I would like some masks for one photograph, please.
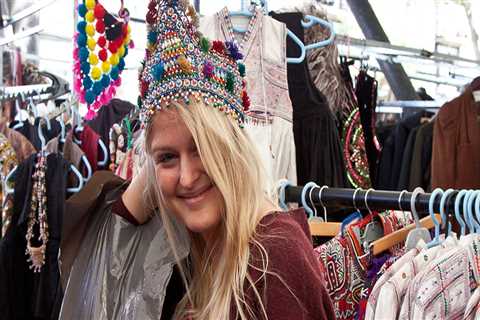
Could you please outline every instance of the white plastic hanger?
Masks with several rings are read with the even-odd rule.
[[[428,229],[421,226],[419,217],[415,207],[416,198],[421,192],[423,195],[424,191],[422,188],[418,187],[413,192],[410,201],[411,208],[411,212],[414,218],[415,222],[415,228],[409,232],[407,237],[405,241],[405,246],[407,250],[414,249],[417,245],[420,240],[422,240],[426,243],[431,242],[431,237]]]

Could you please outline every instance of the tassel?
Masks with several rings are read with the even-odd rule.
[[[209,38],[203,37],[202,37],[200,41],[201,48],[204,53],[208,53],[208,52],[210,48],[210,43],[208,39]]]
[[[177,59],[177,63],[180,67],[184,73],[191,73],[192,71],[192,66],[188,60],[185,56],[186,55],[180,55]]]
[[[224,55],[225,53],[225,47],[223,42],[218,40],[214,40],[212,44],[212,50],[216,52],[221,55]]]
[[[246,71],[245,65],[243,63],[239,63],[238,65],[238,69],[241,77],[245,77]]]
[[[206,61],[203,67],[203,73],[207,79],[211,78],[213,74],[214,68],[214,67],[210,61]]]
[[[226,89],[231,93],[233,93],[234,89],[234,77],[232,73],[231,72],[227,72],[226,81]]]

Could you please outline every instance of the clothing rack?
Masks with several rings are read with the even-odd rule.
[[[54,99],[59,97],[70,92],[69,83],[63,79],[59,77],[48,72],[43,71],[38,73],[44,77],[48,78],[52,82],[49,84],[25,85],[23,86],[0,87],[0,101],[11,100],[11,99],[22,98],[39,97],[37,96],[49,95],[46,98],[42,97],[46,100]]]
[[[322,187],[313,187],[313,191],[307,190],[305,198],[309,204],[310,196],[315,205],[320,206],[324,206],[327,208],[335,208],[368,209],[381,211],[384,210],[398,210],[411,211],[411,206],[412,192],[398,191],[372,190],[356,189],[332,188],[325,187],[321,192],[321,200],[320,202],[319,193]],[[416,196],[415,203],[415,208],[420,216],[425,216],[428,212],[429,201],[431,193],[421,193]],[[287,186],[285,189],[285,198],[286,202],[296,202],[301,203],[301,198],[303,187],[299,186]],[[447,208],[452,208],[457,194],[459,190],[457,190],[447,198],[446,203]],[[440,197],[436,197],[433,206],[435,212],[439,212],[440,206]]]

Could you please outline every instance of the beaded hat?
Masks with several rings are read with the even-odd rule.
[[[186,0],[151,0],[149,4],[146,19],[148,31],[148,40],[145,58],[139,76],[140,93],[139,102],[142,124],[146,125],[151,119],[156,110],[161,110],[174,101],[183,102],[188,105],[192,100],[201,101],[220,110],[237,121],[241,127],[244,122],[244,111],[248,110],[250,102],[245,90],[246,84],[243,78],[245,74],[245,66],[237,61],[243,57],[235,43],[231,42],[211,41],[201,35],[197,30],[198,18],[194,9]]]

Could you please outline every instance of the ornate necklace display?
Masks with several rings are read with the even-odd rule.
[[[123,21],[119,21],[102,6],[97,0],[83,0],[78,7],[79,21],[77,25],[77,31],[75,35],[74,64],[74,90],[78,97],[80,102],[87,104],[88,110],[85,119],[93,119],[100,108],[109,102],[116,93],[116,89],[121,83],[120,75],[125,67],[124,59],[128,53],[128,49],[133,47],[133,42],[130,38],[129,13],[127,9],[123,7],[123,0],[121,8],[118,14]]]
[[[30,263],[29,269],[33,269],[33,273],[39,273],[45,263],[45,258],[46,250],[49,234],[48,228],[47,209],[46,178],[45,180],[47,165],[45,152],[41,151],[37,156],[37,160],[33,176],[33,183],[31,201],[31,210],[28,217],[26,238],[27,242],[26,254],[28,257],[27,261]],[[34,229],[37,224],[39,228],[39,235],[37,239],[40,241],[41,245],[38,247],[32,247],[32,240],[34,237]]]

